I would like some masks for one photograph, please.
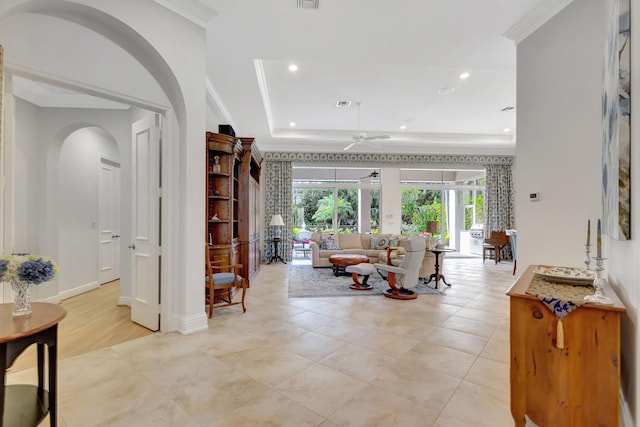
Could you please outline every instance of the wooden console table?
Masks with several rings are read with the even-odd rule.
[[[605,295],[613,299],[614,305],[585,304],[562,319],[564,340],[563,348],[557,348],[557,317],[537,297],[525,293],[534,276],[535,266],[530,266],[506,293],[510,298],[510,343],[511,361],[510,372],[511,412],[517,427],[525,426],[525,414],[537,425],[548,427],[575,426],[618,426],[620,422],[619,394],[620,386],[620,317],[625,311],[625,307],[610,287],[604,288]]]
[[[50,413],[50,426],[56,426],[57,416],[57,401],[56,397],[57,385],[57,325],[66,315],[66,310],[58,304],[34,302],[32,306],[32,315],[13,317],[11,313],[13,304],[0,304],[0,364],[2,368],[2,387],[0,387],[0,426],[20,427],[25,426],[33,427],[37,425]],[[38,386],[26,385],[6,385],[6,371],[20,354],[33,343],[37,343],[37,364]],[[44,388],[45,344],[48,350],[48,391]]]

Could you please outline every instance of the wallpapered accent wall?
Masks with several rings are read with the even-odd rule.
[[[487,193],[491,192],[491,196],[485,196],[485,215],[492,221],[486,225],[492,230],[514,228],[513,186],[511,174],[511,166],[514,160],[513,156],[487,155],[442,155],[345,153],[265,152],[263,167],[265,190],[264,224],[269,224],[273,214],[281,214],[285,224],[292,224],[292,162],[301,163],[328,163],[335,164],[344,163],[349,165],[374,163],[378,166],[393,165],[434,166],[473,165],[484,167],[487,171],[486,181]],[[284,225],[282,232],[282,240],[278,254],[286,261],[291,261],[292,245],[291,227]],[[273,227],[266,225],[264,247],[263,245],[264,262],[269,262],[273,255]],[[505,252],[506,257],[511,256]]]

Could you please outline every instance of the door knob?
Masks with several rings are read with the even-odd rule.
[[[127,247],[133,250],[135,250],[136,247],[135,244],[132,244]]]

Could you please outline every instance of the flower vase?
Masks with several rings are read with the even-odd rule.
[[[28,315],[32,313],[30,292],[33,283],[15,280],[12,280],[11,283],[13,291],[14,297],[14,303],[12,313],[13,317]]]

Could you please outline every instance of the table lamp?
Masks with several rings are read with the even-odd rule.
[[[438,221],[427,221],[427,230],[425,230],[433,235],[439,233],[439,225]]]
[[[282,235],[282,230],[280,227],[285,225],[283,221],[282,216],[279,214],[275,215],[273,215],[269,224],[270,226],[274,226],[274,228],[273,235],[275,239],[280,239]]]

